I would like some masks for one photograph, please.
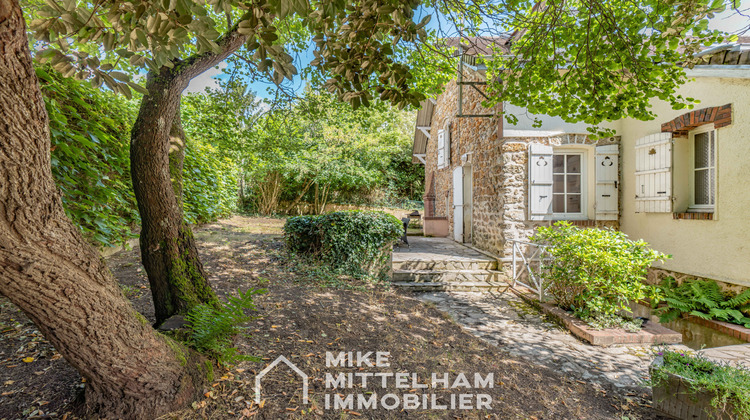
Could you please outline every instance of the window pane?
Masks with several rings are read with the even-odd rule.
[[[565,191],[565,175],[554,175],[553,178],[553,192],[556,193],[564,193]]]
[[[707,132],[705,133],[700,133],[695,135],[695,157],[694,166],[697,170],[697,168],[704,168],[710,166],[709,161],[710,163],[710,140],[709,133]]]
[[[567,173],[581,173],[581,155],[566,155],[567,165]]]
[[[695,170],[695,204],[700,205],[707,205],[712,203],[711,197],[710,184],[710,177],[709,170],[706,169],[702,170]]]
[[[715,166],[715,132],[711,130],[710,135],[710,166]]]
[[[568,193],[581,193],[581,175],[568,175],[566,184]]]
[[[553,213],[564,213],[565,211],[565,195],[563,194],[554,194],[553,197]]]
[[[569,194],[567,197],[567,213],[581,213],[581,196],[578,194]]]
[[[562,155],[554,155],[553,158],[553,172],[556,173],[564,173],[564,156]]]

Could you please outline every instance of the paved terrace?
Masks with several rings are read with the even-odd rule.
[[[408,236],[409,246],[402,244],[394,249],[393,256],[394,265],[398,264],[402,266],[410,265],[409,263],[417,264],[424,261],[441,262],[451,265],[461,265],[461,263],[485,262],[489,265],[496,266],[496,260],[471,248],[462,245],[448,238],[439,238],[415,236]]]

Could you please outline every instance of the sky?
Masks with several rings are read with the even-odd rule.
[[[731,11],[727,11],[714,17],[709,25],[710,28],[723,30],[730,33],[736,33],[745,29],[750,25],[750,17],[739,15]],[[218,67],[210,69],[192,80],[185,92],[202,92],[207,88],[219,88],[219,79],[227,76],[222,72],[227,66],[226,62],[222,62]],[[251,88],[262,98],[269,98],[270,94],[267,92],[267,88],[273,84],[256,82],[251,84]],[[750,0],[741,0],[740,10],[746,10],[746,14],[750,16]],[[293,88],[299,90],[304,87],[304,81],[298,78],[296,78]],[[301,61],[310,61],[311,57],[303,57]],[[308,63],[297,62],[298,67]]]

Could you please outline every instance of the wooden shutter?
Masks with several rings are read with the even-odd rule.
[[[437,158],[437,164],[438,168],[443,168],[445,165],[445,131],[441,129],[442,130],[438,130]]]
[[[444,166],[450,166],[451,160],[451,140],[450,123],[446,122],[443,129],[444,135]]]
[[[636,212],[663,213],[672,212],[672,133],[659,133],[642,137],[636,141],[636,170],[635,174],[636,182]]]
[[[596,147],[596,167],[595,174],[596,178],[595,197],[596,220],[617,220],[619,212],[618,203],[619,157],[618,145],[606,145]]]
[[[553,167],[553,150],[551,146],[531,143],[529,149],[529,220],[548,220],[552,218]]]

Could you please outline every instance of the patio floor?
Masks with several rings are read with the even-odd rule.
[[[447,238],[424,237],[416,236],[408,236],[409,246],[401,245],[395,248],[393,254],[393,258],[394,266],[400,263],[405,263],[423,261],[477,262],[484,262],[496,266],[497,261],[491,257]]]

